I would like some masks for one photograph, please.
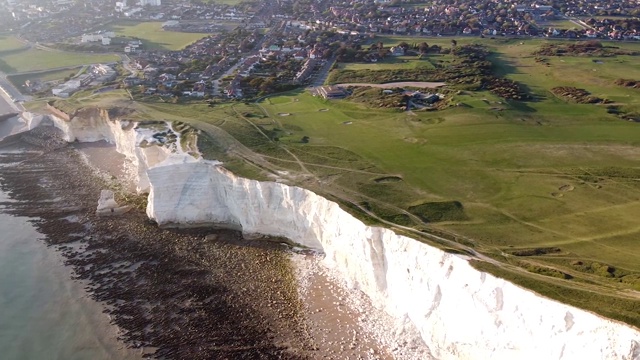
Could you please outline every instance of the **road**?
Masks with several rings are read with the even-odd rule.
[[[320,86],[324,84],[332,68],[336,61],[335,57],[326,61],[326,62],[323,67],[319,71],[317,75],[310,85],[315,87]]]

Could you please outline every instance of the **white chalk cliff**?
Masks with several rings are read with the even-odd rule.
[[[148,216],[162,225],[175,224],[193,225],[220,224],[240,229],[245,233],[282,236],[309,247],[322,250],[326,255],[325,263],[340,272],[350,286],[359,289],[369,296],[374,304],[419,330],[423,340],[437,359],[617,359],[640,360],[640,330],[543,297],[471,267],[466,259],[440,250],[384,228],[367,226],[343,210],[336,204],[308,190],[273,182],[261,182],[238,177],[226,170],[218,163],[196,159],[186,154],[171,154],[159,149],[150,157],[150,150],[139,146],[141,136],[134,127],[100,118],[93,123],[86,122],[82,125],[58,119],[54,122],[67,133],[69,140],[76,139],[82,141],[107,140],[115,143],[118,150],[127,156],[140,175],[141,189],[149,188]],[[403,329],[389,329],[400,334]]]

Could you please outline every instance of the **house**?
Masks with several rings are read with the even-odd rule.
[[[321,86],[318,91],[321,96],[325,99],[342,99],[348,96],[348,93],[342,87],[336,86]]]

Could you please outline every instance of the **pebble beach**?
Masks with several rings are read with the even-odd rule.
[[[123,165],[123,157],[106,143],[68,145],[56,128],[42,127],[25,134],[6,139],[0,147],[15,149],[0,158],[3,168],[1,175],[3,188],[15,202],[6,212],[19,216],[38,218],[36,229],[44,235],[48,246],[62,255],[65,264],[72,269],[74,280],[83,284],[86,295],[99,303],[123,345],[149,358],[202,359],[220,358],[239,359],[394,359],[386,344],[379,346],[379,340],[362,319],[369,309],[354,310],[345,298],[351,296],[332,283],[319,264],[321,254],[295,252],[287,245],[269,241],[245,239],[238,231],[206,229],[162,229],[148,220],[144,211],[145,198],[132,193],[131,175]],[[94,213],[101,190],[106,188],[115,189],[118,202],[134,206],[133,210],[123,215],[112,217],[99,217]]]

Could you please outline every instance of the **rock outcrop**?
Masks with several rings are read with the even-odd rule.
[[[116,201],[114,192],[110,190],[102,190],[98,203],[96,211],[96,214],[100,216],[112,216],[124,214],[132,209],[132,207],[127,205],[121,207]]]

